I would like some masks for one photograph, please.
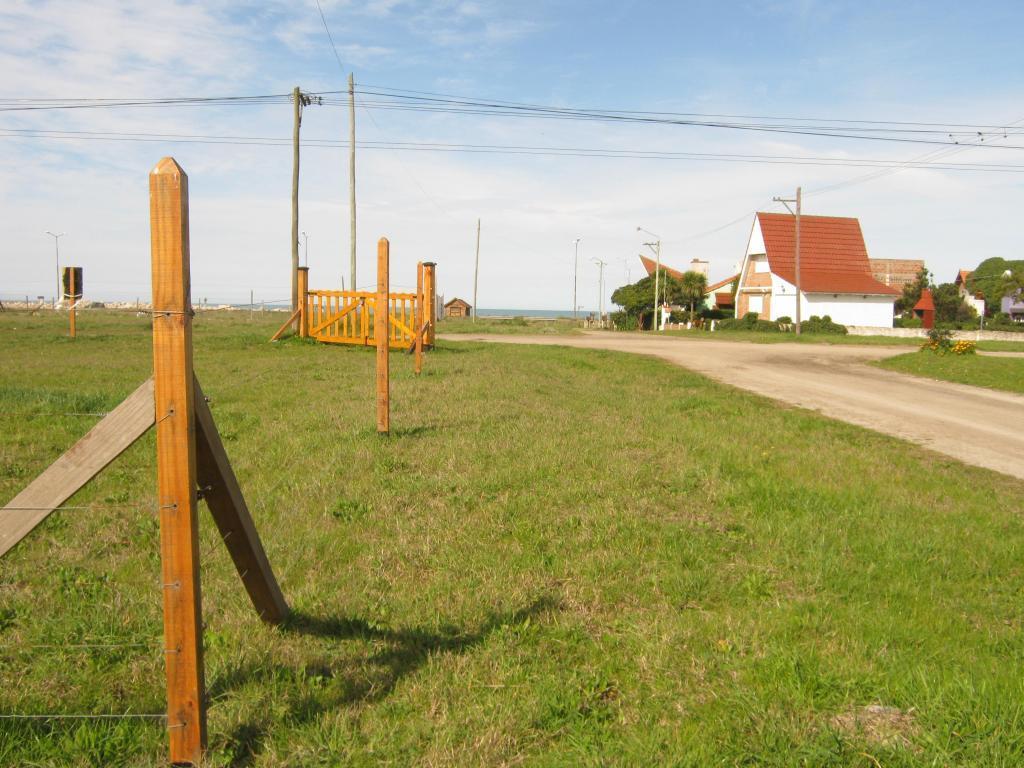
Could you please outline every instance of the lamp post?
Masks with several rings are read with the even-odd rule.
[[[44,232],[53,237],[55,244],[55,257],[57,277],[57,291],[55,303],[61,301],[62,297],[61,280],[61,276],[59,262],[59,238],[67,234],[63,232],[58,234],[49,231]]]
[[[657,239],[653,242],[645,242],[644,245],[652,249],[656,257],[655,285],[654,294],[654,330],[658,330],[660,326],[659,317],[660,306],[659,305],[660,281],[660,262],[661,240],[660,236],[638,226],[636,231],[645,233]]]
[[[573,293],[573,316],[574,320],[577,319],[577,290],[578,268],[578,248],[581,238],[577,237],[574,241],[574,270]]]

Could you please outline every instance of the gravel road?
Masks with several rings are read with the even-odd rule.
[[[763,344],[595,332],[571,336],[462,335],[447,337],[452,340],[554,345],[621,351],[654,356],[706,375],[721,382],[913,442],[968,463],[1024,479],[1024,396],[981,388],[909,376],[873,367],[865,363],[909,351],[907,347],[890,347],[813,344]]]

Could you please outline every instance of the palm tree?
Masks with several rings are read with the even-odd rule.
[[[702,273],[693,271],[688,271],[683,276],[681,281],[682,285],[682,291],[684,299],[688,301],[690,305],[690,322],[693,323],[695,318],[695,306],[697,302],[703,303],[703,299],[707,292],[707,278]]]

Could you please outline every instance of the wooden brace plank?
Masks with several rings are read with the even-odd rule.
[[[221,440],[210,409],[197,378],[194,382],[197,460],[197,480],[207,504],[249,596],[257,612],[264,621],[276,624],[284,620],[288,613],[288,607],[276,580],[241,490]]]
[[[427,333],[429,329],[430,323],[428,322],[423,324],[418,334],[416,334],[412,342],[407,348],[406,352],[411,355],[416,349],[417,342],[421,339],[425,339]]]
[[[407,326],[394,315],[389,314],[388,317],[391,324],[399,328],[405,335],[413,337],[415,335],[414,331]]]
[[[309,331],[310,336],[315,336],[326,328],[342,319],[355,310],[364,305],[365,299],[360,300],[351,304],[339,313],[330,317]]]
[[[277,341],[284,333],[299,317],[302,311],[301,308],[296,310],[280,328],[270,339],[271,342]]]
[[[85,436],[53,463],[0,511],[0,556],[4,555],[55,509],[62,504],[112,461],[129,447],[154,424],[154,385],[151,377],[92,428]]]

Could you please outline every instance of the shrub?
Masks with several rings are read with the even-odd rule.
[[[951,351],[955,354],[960,355],[972,355],[976,354],[976,344],[974,341],[964,340],[957,340],[953,346]]]
[[[699,316],[707,320],[720,320],[728,318],[734,318],[735,313],[733,309],[704,308],[700,311]]]
[[[830,316],[827,315],[822,317],[814,316],[801,323],[801,332],[805,333],[816,334],[846,335],[848,332],[846,327],[833,322]]]
[[[922,323],[921,319],[912,315],[910,316],[905,316],[901,318],[897,318],[894,321],[894,327],[913,328],[922,328]]]
[[[789,325],[793,324],[793,320],[788,316],[781,316],[775,321],[781,325]]]
[[[781,330],[778,323],[759,319],[758,313],[749,312],[742,319],[724,319],[719,321],[716,327],[721,330],[751,331],[758,332],[778,332]]]
[[[617,330],[630,331],[638,330],[638,318],[623,311],[618,311],[611,314],[611,320],[614,326]]]
[[[937,354],[945,354],[953,349],[952,333],[949,329],[934,328],[928,331],[928,341],[923,344],[920,348],[921,351],[930,351]]]

